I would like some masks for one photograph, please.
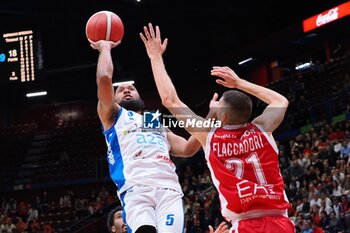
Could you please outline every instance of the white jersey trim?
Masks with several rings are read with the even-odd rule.
[[[209,161],[210,149],[210,143],[213,136],[216,130],[216,128],[211,128],[207,136],[206,141],[205,156],[206,160]]]
[[[115,127],[115,125],[120,117],[122,113],[123,109],[121,106],[119,109],[119,111],[116,118],[115,119],[115,120],[113,124],[110,128],[105,130],[103,127],[103,124],[102,126],[103,134],[105,134]]]
[[[270,137],[265,131],[265,130],[262,129],[261,126],[260,126],[256,124],[252,123],[254,125],[261,131],[270,144],[273,148],[277,154],[279,153],[275,140]]]
[[[209,159],[211,150],[210,149],[210,143],[213,136],[216,130],[216,128],[212,128],[208,134],[206,141],[205,156],[207,163],[207,165],[212,175],[212,180],[216,188],[219,189],[220,187],[220,182],[216,177],[212,167]],[[227,208],[228,202],[226,198],[222,195],[220,194],[220,190],[218,196],[220,201],[220,205],[222,210],[222,213],[226,212],[227,210],[230,211]],[[227,216],[222,216],[225,217]]]

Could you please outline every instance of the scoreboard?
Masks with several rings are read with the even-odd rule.
[[[0,43],[0,83],[9,83],[14,82],[21,83],[32,82],[42,78],[43,65],[42,50],[40,39],[36,38],[36,34],[31,30],[24,30],[26,31],[9,32],[1,34]]]

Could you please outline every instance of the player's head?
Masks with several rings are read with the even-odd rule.
[[[123,220],[122,215],[122,208],[119,206],[109,212],[107,222],[107,227],[110,233],[125,233],[127,232],[126,225]]]
[[[121,106],[128,110],[132,110],[133,111],[138,112],[143,110],[145,106],[143,100],[141,99],[139,94],[136,88],[131,84],[121,84],[116,88],[115,95],[115,101]]]
[[[219,101],[219,106],[217,114],[218,118],[225,124],[242,124],[247,122],[251,116],[252,110],[252,101],[249,96],[239,91],[233,90],[225,91]]]

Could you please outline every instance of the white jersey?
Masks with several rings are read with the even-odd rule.
[[[161,128],[159,129],[149,129],[143,128],[142,115],[125,109],[120,106],[120,110],[113,126],[104,132],[105,137],[108,149],[107,154],[107,158],[109,166],[110,175],[112,179],[117,186],[119,195],[133,186],[138,185],[173,189],[183,193],[178,180],[178,177],[175,171],[176,168],[169,155],[169,144],[167,138],[166,130]]]

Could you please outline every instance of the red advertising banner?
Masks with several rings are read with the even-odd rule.
[[[350,14],[350,1],[345,3],[344,3],[319,14],[311,17],[303,21],[303,31],[306,32],[322,26],[331,22],[337,20]]]

